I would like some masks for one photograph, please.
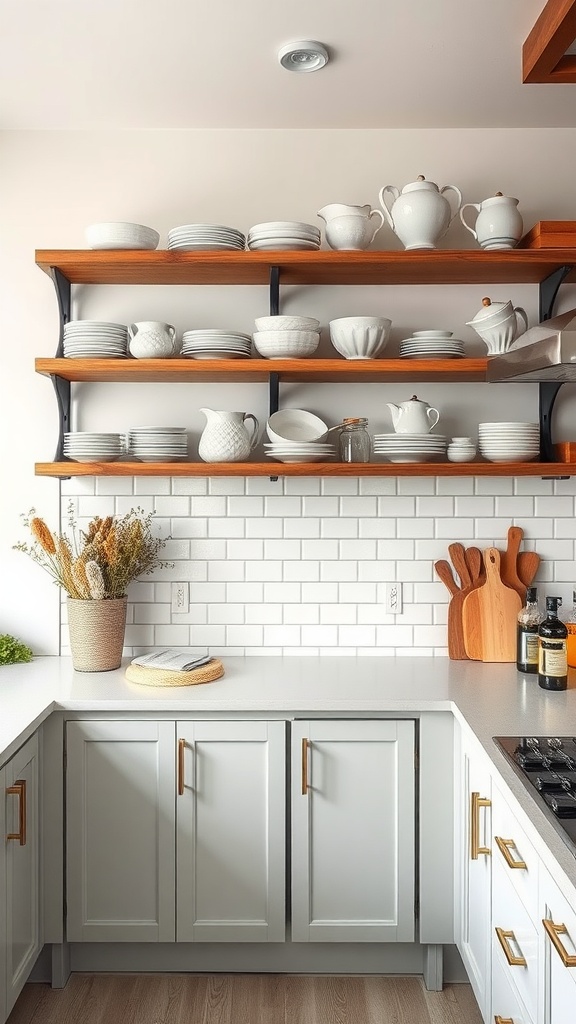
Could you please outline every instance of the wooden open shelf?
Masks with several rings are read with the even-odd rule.
[[[576,475],[576,464],[531,462],[517,463],[500,463],[476,462],[457,464],[448,462],[436,463],[370,463],[366,464],[328,463],[285,464],[271,460],[264,463],[207,463],[201,462],[151,463],[122,461],[107,463],[86,463],[70,462],[36,463],[35,475],[56,477],[103,476],[189,476],[202,477],[225,476],[347,476],[507,476],[566,477]]]
[[[187,284],[251,285],[269,283],[270,267],[279,267],[281,285],[313,285],[488,284],[539,283],[560,266],[576,264],[576,249],[475,251],[471,250],[430,250],[351,252],[344,251],[282,252],[210,252],[102,250],[36,250],[36,264],[48,274],[55,267],[72,283],[89,284]],[[576,280],[576,265],[566,281]]]

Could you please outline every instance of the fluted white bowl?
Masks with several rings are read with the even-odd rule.
[[[277,330],[284,331],[292,330],[301,331],[318,331],[320,327],[320,321],[311,317],[279,315],[260,317],[255,319],[255,325],[258,332],[273,331]]]
[[[392,323],[391,319],[376,317],[346,317],[331,321],[329,325],[331,342],[336,350],[347,359],[370,359],[377,358],[382,352],[387,344]]]
[[[270,441],[279,443],[286,442],[302,442],[319,441],[324,437],[328,429],[327,425],[317,416],[305,410],[293,409],[281,409],[270,416],[267,422],[266,429]]]
[[[312,331],[301,331],[288,330],[284,331],[273,331],[255,332],[253,336],[254,346],[259,353],[266,358],[304,358],[310,356],[317,350],[320,340],[320,334]]]

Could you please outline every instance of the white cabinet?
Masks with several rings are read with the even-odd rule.
[[[285,758],[284,723],[249,722],[79,721],[67,724],[67,935],[68,941],[278,941],[284,939],[284,866]]]
[[[292,728],[292,940],[300,942],[412,941],[414,937],[415,803],[414,729],[413,721],[319,721],[294,721]]]
[[[542,936],[541,957],[542,963],[543,1017],[542,1024],[573,1024],[576,1019],[576,909],[574,902],[570,903],[560,891],[546,870],[541,865],[540,872],[540,909],[542,917]]]
[[[39,756],[38,737],[36,733],[0,771],[3,798],[0,813],[0,827],[3,838],[3,851],[0,860],[2,871],[0,879],[0,946],[2,979],[0,979],[0,1012],[2,1020],[9,1014],[33,967],[41,948],[40,894],[39,805]],[[5,994],[2,1001],[2,987]]]

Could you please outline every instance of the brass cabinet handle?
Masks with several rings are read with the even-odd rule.
[[[178,764],[177,779],[178,795],[181,796],[184,794],[184,755],[186,743],[185,739],[181,738],[178,741]]]
[[[302,795],[307,795],[309,786],[308,781],[308,756],[309,740],[303,737],[301,745],[301,791]]]
[[[471,792],[471,799],[470,822],[470,859],[477,860],[480,854],[487,856],[491,853],[490,848],[479,846],[480,822],[479,816],[481,807],[491,807],[491,802],[489,799],[480,797],[479,792]]]
[[[494,1020],[495,1024],[514,1024],[513,1018],[504,1018],[499,1015],[495,1015]]]
[[[510,852],[512,848],[516,848],[514,841],[511,839],[504,839],[495,835],[495,841],[507,864],[512,869],[528,869],[526,864],[522,859],[516,860]]]
[[[552,943],[565,967],[576,967],[576,955],[572,955],[568,953],[559,937],[561,935],[568,934],[567,927],[563,924],[556,924],[551,920],[543,919],[542,923]]]
[[[514,966],[527,966],[527,962],[523,956],[517,956],[513,953],[508,940],[515,940],[514,932],[510,930],[506,930],[496,927],[495,930],[509,965]]]
[[[6,789],[6,794],[18,796],[19,800],[19,832],[7,834],[7,840],[18,840],[20,846],[26,845],[26,831],[27,819],[26,796],[26,780],[17,780],[14,784]]]

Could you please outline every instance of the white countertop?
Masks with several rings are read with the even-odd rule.
[[[431,711],[449,711],[470,727],[537,832],[537,842],[551,852],[571,884],[576,886],[576,858],[567,848],[493,742],[494,735],[576,735],[576,672],[570,677],[568,690],[555,693],[539,689],[536,677],[520,676],[513,665],[485,664],[440,658],[316,657],[273,657],[223,658],[226,676],[208,684],[175,688],[151,688],[127,682],[123,669],[102,673],[75,673],[68,658],[36,658],[32,663],[0,668],[0,764],[4,763],[52,711],[127,712],[262,712],[280,714],[356,713],[415,714]]]

